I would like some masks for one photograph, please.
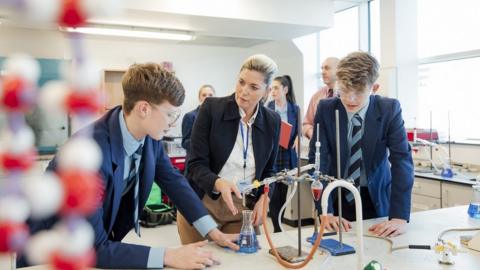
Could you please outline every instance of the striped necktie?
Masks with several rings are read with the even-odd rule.
[[[333,89],[328,89],[327,94],[327,98],[333,97]]]
[[[142,154],[143,148],[141,144],[138,149],[136,151],[132,156],[132,161],[130,169],[129,178],[130,181],[134,181],[134,209],[133,213],[134,229],[136,234],[140,237],[139,214],[139,172],[137,169],[137,165],[136,167],[137,160],[140,161]],[[140,167],[140,163],[138,167],[139,169]]]
[[[352,121],[351,145],[350,150],[350,159],[348,173],[348,178],[352,179],[357,187],[360,185],[360,179],[362,163],[362,158],[361,139],[362,135],[361,132],[362,122],[362,118],[357,114],[355,114],[351,121]]]

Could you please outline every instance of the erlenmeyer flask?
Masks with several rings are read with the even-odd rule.
[[[473,197],[468,209],[468,215],[473,218],[480,219],[480,179],[477,175],[477,183],[473,185],[472,184],[473,193]]]
[[[311,185],[311,189],[312,195],[314,200],[317,201],[320,199],[322,191],[323,191],[323,184],[318,180],[314,180]]]
[[[455,175],[454,174],[450,165],[450,159],[448,158],[446,158],[443,163],[442,169],[441,171],[441,175],[442,177],[451,178]]]
[[[243,210],[242,212],[243,218],[243,222],[242,227],[240,232],[239,243],[240,248],[239,252],[246,253],[253,253],[257,252],[258,248],[259,248],[257,240],[255,231],[253,227],[253,211],[249,210]]]

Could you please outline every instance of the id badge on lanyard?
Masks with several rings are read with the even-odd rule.
[[[246,169],[248,153],[249,139],[249,134],[250,128],[247,124],[247,131],[245,136],[244,134],[244,130],[243,125],[241,120],[239,121],[240,129],[242,138],[243,146],[243,179],[239,179],[237,182],[237,188],[238,186],[240,192],[243,193],[244,187],[245,187],[251,184],[251,180],[246,179]]]

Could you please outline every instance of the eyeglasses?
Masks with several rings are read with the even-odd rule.
[[[179,109],[172,111],[169,112],[162,109],[157,105],[153,104],[150,103],[151,106],[156,109],[166,114],[168,119],[168,124],[169,126],[173,126],[177,121],[179,118],[181,114],[181,113],[180,109]]]
[[[339,94],[340,98],[344,98],[350,100],[361,100],[370,95],[371,91],[362,91],[350,90],[346,90],[341,88],[337,88],[335,91]]]
[[[169,120],[169,125],[171,126],[175,124],[178,120],[181,114],[180,110],[175,110],[177,111],[169,112],[166,113]]]

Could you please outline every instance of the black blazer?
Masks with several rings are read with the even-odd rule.
[[[205,100],[200,109],[194,124],[191,138],[190,153],[190,157],[187,165],[188,169],[187,177],[201,199],[205,193],[214,199],[218,199],[218,195],[213,194],[214,185],[219,173],[223,167],[230,155],[237,137],[239,126],[240,117],[239,108],[235,100],[235,94],[226,97],[216,98],[212,97]],[[271,110],[259,104],[259,110],[252,127],[252,141],[256,167],[255,178],[260,180],[272,176],[275,172],[275,162],[278,150],[278,146],[280,126],[280,118],[278,114]],[[263,191],[261,188],[256,191],[257,201]]]

